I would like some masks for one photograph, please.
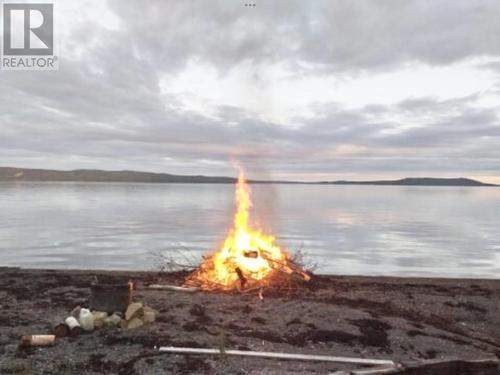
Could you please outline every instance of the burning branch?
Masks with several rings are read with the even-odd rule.
[[[240,173],[236,187],[236,198],[237,208],[234,218],[233,226],[229,232],[221,248],[210,256],[205,258],[201,265],[186,278],[184,285],[190,287],[198,287],[203,290],[219,290],[228,291],[237,290],[241,291],[260,290],[264,287],[281,287],[285,284],[290,285],[291,278],[306,282],[310,280],[310,276],[290,256],[287,252],[274,243],[275,238],[251,227],[249,218],[250,209],[252,205],[250,198],[250,190],[245,181],[244,174]]]

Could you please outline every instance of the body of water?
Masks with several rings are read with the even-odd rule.
[[[319,264],[321,273],[340,274],[498,278],[500,274],[500,187],[426,187],[294,185],[252,185],[254,208],[252,212],[256,225],[274,234],[282,247],[292,250],[301,249],[310,260]],[[136,269],[149,270],[155,268],[155,260],[151,253],[175,254],[181,252],[200,257],[218,247],[231,225],[234,209],[234,186],[213,184],[52,183],[24,183],[0,183],[0,266],[42,267],[47,268]]]

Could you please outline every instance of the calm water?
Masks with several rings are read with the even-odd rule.
[[[319,263],[321,272],[336,274],[441,276],[479,277],[498,278],[500,274],[500,188],[399,187],[276,185],[252,185],[255,218],[262,228],[271,228],[281,246],[291,249],[302,249],[312,261]],[[176,253],[181,250],[199,257],[213,249],[222,241],[231,223],[233,211],[233,186],[202,184],[116,184],[84,183],[0,183],[0,265],[31,267],[120,269],[152,269],[155,261],[150,252]]]

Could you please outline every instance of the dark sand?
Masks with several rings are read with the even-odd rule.
[[[327,374],[337,370],[353,369],[358,366],[294,361],[159,354],[154,346],[181,346],[219,348],[224,340],[226,349],[285,352],[388,359],[407,364],[424,360],[496,358],[500,353],[500,281],[337,276],[317,276],[308,288],[289,296],[264,295],[263,302],[256,295],[233,295],[201,292],[193,294],[146,290],[145,285],[152,283],[181,284],[184,275],[137,272],[71,271],[29,270],[0,267],[0,374],[192,374],[279,374],[284,373],[307,374]],[[103,329],[74,338],[60,338],[54,346],[45,348],[18,348],[20,335],[51,333],[52,327],[64,319],[76,305],[87,305],[90,293],[89,285],[95,274],[102,283],[133,279],[138,287],[133,299],[154,307],[160,312],[157,322],[134,330]],[[449,373],[479,374],[484,372],[455,369]],[[431,373],[423,370],[409,373]]]

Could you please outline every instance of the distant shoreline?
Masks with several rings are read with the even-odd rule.
[[[69,171],[4,167],[0,167],[0,182],[17,181],[52,182],[95,182],[152,183],[199,183],[222,184],[234,184],[237,179],[232,177],[193,175],[176,175],[172,174],[130,171],[81,170],[73,170]],[[449,186],[472,187],[500,186],[467,178],[406,177],[398,180],[352,181],[317,181],[313,182],[280,180],[249,180],[248,183],[259,184],[292,184],[315,185],[365,185],[388,186]]]

